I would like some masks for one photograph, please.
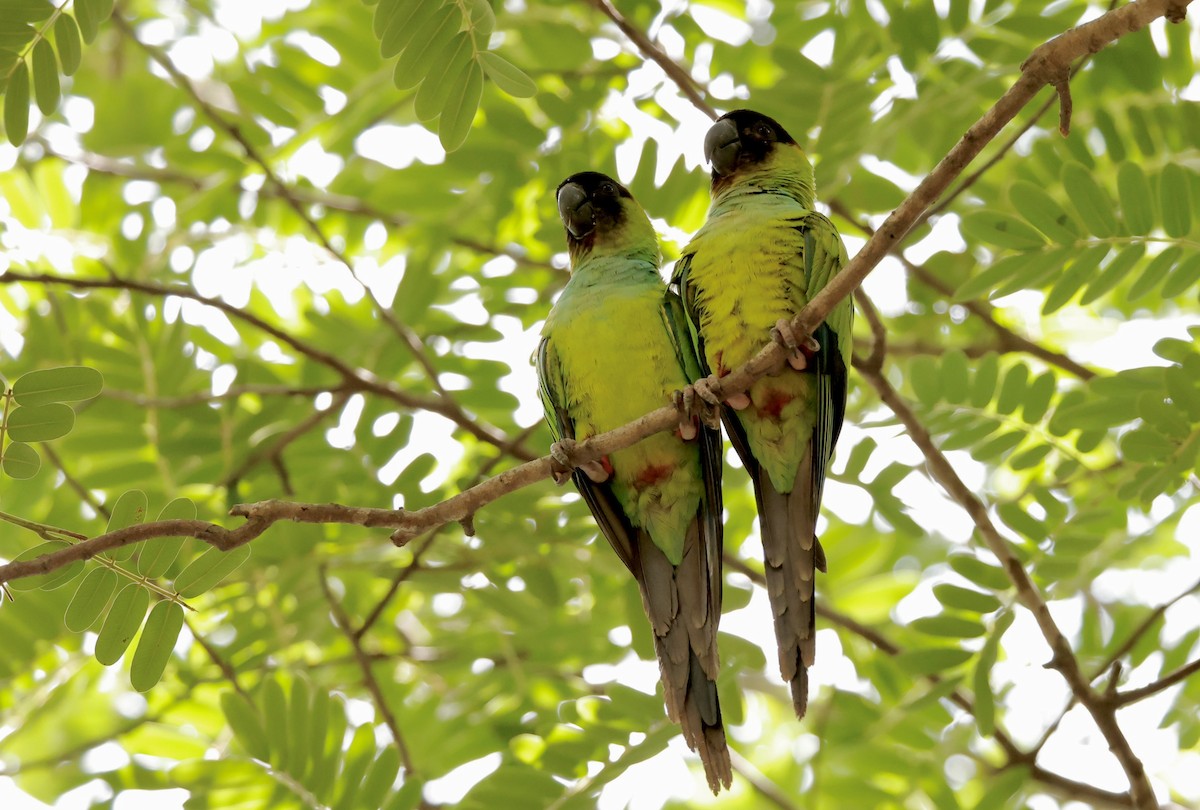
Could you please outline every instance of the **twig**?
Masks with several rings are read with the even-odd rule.
[[[1067,640],[1055,622],[1044,599],[1007,543],[995,527],[983,502],[968,488],[934,442],[928,431],[880,372],[862,368],[862,376],[875,388],[881,399],[904,424],[908,436],[924,454],[931,475],[970,516],[989,549],[1001,563],[1015,587],[1018,599],[1032,614],[1053,653],[1049,666],[1060,672],[1079,701],[1089,712],[1129,779],[1134,806],[1142,810],[1158,807],[1143,765],[1133,751],[1116,720],[1115,709],[1090,687]]]
[[[133,291],[156,296],[188,299],[219,310],[231,318],[249,324],[306,357],[337,372],[343,379],[342,390],[359,390],[377,394],[408,408],[426,410],[447,418],[477,438],[501,448],[511,447],[510,438],[495,428],[482,424],[466,415],[452,401],[440,396],[424,396],[407,392],[392,383],[380,380],[366,370],[353,368],[336,356],[297,338],[252,313],[229,304],[221,299],[204,296],[185,285],[164,285],[125,278],[82,278],[8,270],[0,279],[0,284],[22,283],[61,286],[77,289],[109,289]],[[512,447],[511,454],[523,460],[534,458],[533,454],[521,447]]]
[[[276,467],[279,472],[284,493],[290,496],[294,494],[290,483],[290,479],[282,462],[282,454],[288,445],[308,433],[339,410],[348,401],[350,394],[343,392],[334,397],[329,407],[323,410],[314,409],[312,413],[280,435],[266,447],[259,447],[249,454],[237,468],[229,473],[219,486],[235,490],[241,478],[263,460],[270,460]]]
[[[413,775],[413,765],[409,751],[396,719],[388,703],[372,670],[372,661],[361,645],[360,637],[353,629],[349,618],[340,600],[335,597],[329,585],[323,565],[318,572],[321,587],[326,600],[330,606],[336,625],[351,644],[357,661],[362,672],[365,685],[372,695],[399,751],[407,777]]]
[[[190,632],[209,658],[212,663],[218,667],[226,681],[241,695],[248,700],[252,700],[250,696],[240,683],[235,669],[209,642],[193,625],[185,616],[185,624]]]
[[[1113,697],[1115,707],[1122,707],[1149,697],[1174,685],[1184,680],[1200,671],[1200,659],[1191,662],[1179,668],[1173,672],[1146,686],[1121,692],[1116,692]]]
[[[98,514],[107,519],[111,517],[111,510],[104,504],[100,502],[92,492],[85,487],[67,470],[65,465],[51,444],[45,443],[40,446],[49,460],[62,474],[66,483],[80,498],[84,502]]]
[[[1128,638],[1108,655],[1102,664],[1097,667],[1090,680],[1094,680],[1102,675],[1110,669],[1112,665],[1129,652],[1140,639],[1167,610],[1182,599],[1200,590],[1200,580],[1195,584],[1160,605],[1148,614],[1130,634]]]
[[[612,4],[609,0],[586,0],[592,6],[608,17],[637,48],[643,55],[656,63],[696,107],[714,120],[718,115],[713,107],[705,100],[703,88],[687,72],[668,56],[640,30],[631,24]]]
[[[731,748],[730,753],[732,769],[740,776],[769,804],[783,810],[799,810],[799,806],[792,802],[777,785],[771,781],[751,763]]]

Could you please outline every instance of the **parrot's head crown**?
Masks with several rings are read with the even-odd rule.
[[[628,253],[643,248],[651,248],[657,255],[657,239],[647,216],[626,188],[608,176],[598,172],[587,171],[571,175],[559,185],[556,194],[559,213],[567,234],[568,249],[573,265],[580,259],[594,253]]]
[[[798,193],[806,192],[810,199],[813,192],[812,166],[802,148],[778,122],[768,116],[754,111],[742,109],[729,112],[717,119],[707,133],[704,144],[705,156],[712,166],[712,188],[714,196],[741,183],[766,190],[788,190],[793,185]]]

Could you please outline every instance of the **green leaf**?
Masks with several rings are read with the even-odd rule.
[[[1144,172],[1138,164],[1127,160],[1118,167],[1118,192],[1125,221],[1132,233],[1138,235],[1148,235],[1154,226],[1155,210],[1149,182]]]
[[[392,786],[399,772],[401,761],[398,749],[394,746],[387,746],[383,750],[368,771],[357,799],[357,807],[372,808],[380,807],[385,797]]]
[[[78,23],[83,41],[88,44],[94,41],[98,33],[101,20],[100,16],[100,0],[75,0],[74,5],[75,16]]]
[[[404,9],[411,8],[417,4],[416,0],[381,0],[377,3],[373,19],[372,28],[376,38],[382,38],[395,14]]]
[[[110,569],[101,567],[93,569],[83,580],[78,587],[64,615],[64,622],[67,628],[74,632],[82,632],[88,629],[97,621],[107,605],[118,584],[118,575]]]
[[[937,365],[931,357],[921,355],[913,358],[909,366],[909,380],[919,401],[928,408],[937,404],[941,397],[941,382]]]
[[[0,13],[8,20],[18,20],[22,22],[37,22],[48,18],[54,12],[54,7],[46,0],[1,0],[0,5]]]
[[[401,0],[400,7],[390,18],[383,34],[380,38],[381,55],[385,58],[390,58],[400,53],[420,34],[424,33],[425,26],[435,19],[435,13],[444,7],[439,0]]]
[[[123,493],[112,507],[111,515],[106,530],[106,534],[129,527],[142,524],[145,520],[148,507],[148,500],[146,494],[140,490],[130,490]],[[127,544],[108,553],[116,560],[124,560],[129,558],[136,549],[136,544]]]
[[[82,54],[82,47],[79,28],[73,17],[67,14],[60,14],[55,22],[53,32],[58,51],[63,73],[68,76],[74,75],[81,62]]]
[[[1013,456],[1007,460],[1007,466],[1013,470],[1022,470],[1031,468],[1041,462],[1053,449],[1051,445],[1045,444],[1038,444]]]
[[[975,620],[953,615],[942,614],[934,616],[917,619],[911,623],[911,627],[918,632],[928,635],[953,638],[975,638],[983,635],[985,631],[981,623]]]
[[[22,480],[31,478],[36,475],[41,465],[41,460],[35,450],[28,445],[20,442],[8,442],[3,448],[3,454],[0,464],[5,474],[14,479]]]
[[[34,47],[32,58],[34,88],[38,107],[44,115],[49,115],[56,111],[61,98],[58,68],[53,48],[47,39],[41,38]]]
[[[905,650],[895,656],[894,661],[904,671],[913,675],[926,675],[946,670],[960,665],[971,659],[972,655],[970,651],[952,647],[926,647]]]
[[[47,405],[18,407],[10,412],[7,424],[9,434],[15,442],[42,442],[52,440],[68,434],[74,425],[75,417],[74,411],[68,406],[60,403],[52,403]]]
[[[961,403],[966,400],[968,391],[968,360],[964,352],[959,349],[951,349],[943,355],[941,365],[941,382],[942,392],[947,402],[954,403]]]
[[[4,101],[4,124],[7,138],[13,146],[20,146],[24,141],[28,132],[30,92],[28,67],[24,60],[19,60],[15,68],[10,75]]]
[[[1032,254],[1020,253],[1007,256],[996,261],[981,272],[965,280],[954,293],[954,300],[959,301],[967,301],[989,293],[1002,282],[1009,280],[1026,265]]]
[[[286,772],[289,768],[289,750],[287,720],[288,715],[286,697],[282,686],[275,677],[269,677],[264,681],[260,698],[266,725],[272,732],[272,756],[270,761]]]
[[[478,59],[489,79],[501,90],[511,96],[522,98],[532,97],[537,91],[537,87],[533,80],[520,69],[494,52],[490,51],[483,51],[478,54]]]
[[[977,461],[992,461],[1012,452],[1025,439],[1027,434],[1023,431],[1012,430],[998,435],[983,444],[972,448],[971,454]]]
[[[1001,602],[997,599],[993,595],[947,583],[941,583],[933,587],[934,596],[946,607],[982,614],[988,614],[1000,608]]]
[[[1124,248],[1111,260],[1109,264],[1089,285],[1080,300],[1081,305],[1089,304],[1114,288],[1123,280],[1142,258],[1146,251],[1145,244],[1130,244]]]
[[[454,88],[450,78],[461,76],[464,66],[472,59],[473,47],[470,36],[464,32],[460,32],[451,39],[444,52],[432,60],[439,65],[439,69],[430,73],[421,84],[414,103],[414,110],[419,120],[424,122],[435,118],[439,115],[446,100]]]
[[[99,395],[103,386],[103,377],[97,369],[81,366],[68,366],[29,372],[17,379],[13,386],[13,392],[17,402],[24,406],[30,407],[52,403],[78,401],[90,399]]]
[[[970,398],[969,404],[976,408],[983,408],[990,402],[995,392],[998,379],[999,358],[997,354],[990,352],[977,361],[971,383]]]
[[[1046,371],[1031,382],[1025,392],[1022,412],[1024,421],[1033,424],[1040,422],[1048,410],[1050,401],[1056,389],[1056,378],[1053,372]]]
[[[1159,184],[1163,227],[1169,237],[1182,238],[1188,233],[1191,227],[1191,218],[1189,184],[1189,173],[1181,166],[1171,161],[1163,169]]]
[[[122,656],[140,627],[149,605],[149,593],[137,583],[130,583],[119,592],[104,622],[96,642],[95,655],[98,662],[105,666],[109,666],[117,662]]]
[[[994,693],[990,683],[990,673],[997,660],[1000,640],[1014,620],[1014,614],[1008,610],[998,616],[981,652],[972,674],[975,699],[975,715],[981,735],[988,736],[994,733]]]
[[[842,475],[850,479],[858,479],[861,475],[871,454],[877,446],[876,440],[868,436],[854,444]]]
[[[1131,302],[1138,300],[1151,291],[1162,282],[1173,268],[1182,252],[1182,248],[1175,246],[1169,246],[1151,260],[1132,284],[1127,295],[1127,300]]]
[[[1012,414],[1017,408],[1025,397],[1027,382],[1029,374],[1028,366],[1024,362],[1019,362],[1010,368],[1004,378],[996,406],[997,411],[1002,414]]]
[[[288,759],[290,772],[299,779],[303,779],[309,764],[310,726],[309,720],[312,713],[312,696],[308,681],[301,677],[297,677],[292,681],[288,704],[289,712],[287,727]]]
[[[984,562],[973,556],[964,554],[957,554],[949,556],[948,561],[951,568],[965,578],[978,585],[993,590],[1007,590],[1010,586],[1009,579],[1001,568]]]
[[[1100,237],[1108,237],[1116,235],[1118,230],[1114,207],[1111,199],[1089,171],[1077,162],[1068,162],[1063,167],[1062,180],[1071,201],[1075,207],[1084,225],[1091,234]]]
[[[1188,256],[1179,263],[1164,282],[1161,294],[1164,299],[1173,298],[1194,287],[1200,279],[1200,252]]]
[[[148,578],[162,577],[177,557],[186,537],[164,537],[150,540],[143,544],[139,552],[137,564],[139,573]],[[181,497],[173,500],[164,507],[157,517],[157,521],[180,520],[194,520],[197,516],[197,508],[189,498]]]
[[[960,229],[967,241],[978,241],[1001,247],[1024,251],[1037,249],[1045,246],[1045,240],[1041,233],[1021,220],[999,211],[984,210],[970,213],[962,218]]]
[[[485,49],[496,26],[496,17],[489,0],[466,0],[468,9],[468,28],[471,30],[478,48]]]
[[[130,677],[131,685],[139,692],[149,691],[161,678],[183,626],[183,607],[177,603],[165,600],[154,605],[141,636],[131,664]]]
[[[996,511],[1003,522],[1015,531],[1035,543],[1039,543],[1047,539],[1048,532],[1044,524],[1028,513],[1020,504],[1011,501],[999,504]]]
[[[1143,427],[1124,434],[1120,443],[1122,455],[1128,461],[1144,463],[1152,463],[1160,461],[1170,456],[1177,447],[1176,443],[1155,430]]]
[[[83,571],[84,565],[83,561],[76,561],[45,573],[12,580],[6,584],[13,591],[52,590],[58,588],[75,578]],[[67,548],[72,544],[62,541],[48,541],[15,556],[14,562],[22,562],[38,558]]]
[[[1045,300],[1042,310],[1042,315],[1048,315],[1058,310],[1070,300],[1096,272],[1101,262],[1108,254],[1110,249],[1108,245],[1103,244],[1090,247],[1079,254],[1068,268],[1053,285]]]
[[[242,695],[232,690],[226,690],[221,693],[220,698],[221,709],[236,739],[251,757],[266,762],[270,760],[270,743],[257,708]]]
[[[1009,190],[1010,203],[1031,224],[1051,239],[1061,244],[1071,245],[1079,238],[1080,232],[1079,226],[1063,208],[1047,193],[1040,187],[1024,180],[1018,180]]]
[[[207,550],[188,565],[174,581],[174,586],[178,594],[184,598],[194,598],[212,589],[227,576],[243,564],[250,556],[250,547],[244,545],[227,552],[222,551],[214,547]]]
[[[393,74],[394,82],[397,88],[402,90],[414,87],[424,78],[432,73],[435,66],[434,57],[443,51],[461,26],[462,19],[457,9],[447,5],[436,9],[431,17],[414,36],[407,48],[401,53]],[[429,5],[441,5],[431,1]]]
[[[459,77],[443,108],[439,125],[439,139],[447,152],[456,151],[465,141],[482,98],[483,75],[477,63],[471,62],[466,65],[463,71],[466,75]]]

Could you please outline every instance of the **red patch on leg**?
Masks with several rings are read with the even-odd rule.
[[[766,394],[761,403],[757,406],[760,414],[775,419],[779,418],[784,407],[794,399],[793,395],[783,391],[777,390],[770,390]]]
[[[614,475],[614,469],[608,456],[604,455],[599,460],[599,462],[607,474],[611,477]]]
[[[723,377],[729,375],[732,370],[724,366],[723,361],[723,351],[717,353],[714,357],[716,369],[716,373],[718,377]]]
[[[641,470],[635,480],[635,484],[639,489],[658,485],[667,480],[676,468],[671,464],[663,464],[661,465],[648,465]]]

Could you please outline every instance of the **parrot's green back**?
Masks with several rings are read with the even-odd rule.
[[[693,440],[684,441],[677,431],[657,434],[603,459],[608,478],[599,484],[579,469],[571,476],[607,540],[636,579],[652,629],[669,716],[681,724],[686,742],[700,754],[711,790],[730,785],[732,771],[715,684],[719,669],[716,641],[721,599],[721,450],[719,433],[701,427]],[[644,212],[622,188],[616,224],[603,219],[585,240],[572,241],[572,275],[544,326],[537,357],[541,397],[554,438],[581,440],[626,424],[670,402],[672,393],[701,376],[680,300],[667,289],[660,275],[657,238]],[[591,188],[602,181],[608,187],[616,184],[601,175],[587,173],[570,177]]]
[[[791,320],[846,263],[845,249],[834,225],[814,208],[813,168],[802,150],[777,123],[750,111],[735,111],[714,124],[716,152],[736,144],[744,153],[725,175],[714,170],[712,205],[707,219],[677,262],[673,279],[683,298],[697,352],[705,371],[722,377],[757,354],[780,319]],[[765,571],[779,649],[781,675],[791,686],[796,714],[802,718],[807,708],[807,671],[815,656],[815,572],[825,570],[825,557],[815,533],[826,470],[843,422],[851,351],[852,303],[847,299],[836,305],[814,336],[820,346],[803,373],[786,366],[778,373],[760,378],[747,392],[751,404],[743,410],[723,407],[724,424],[754,483],[764,547]],[[737,126],[716,132],[725,118]],[[741,140],[728,140],[735,131]]]

